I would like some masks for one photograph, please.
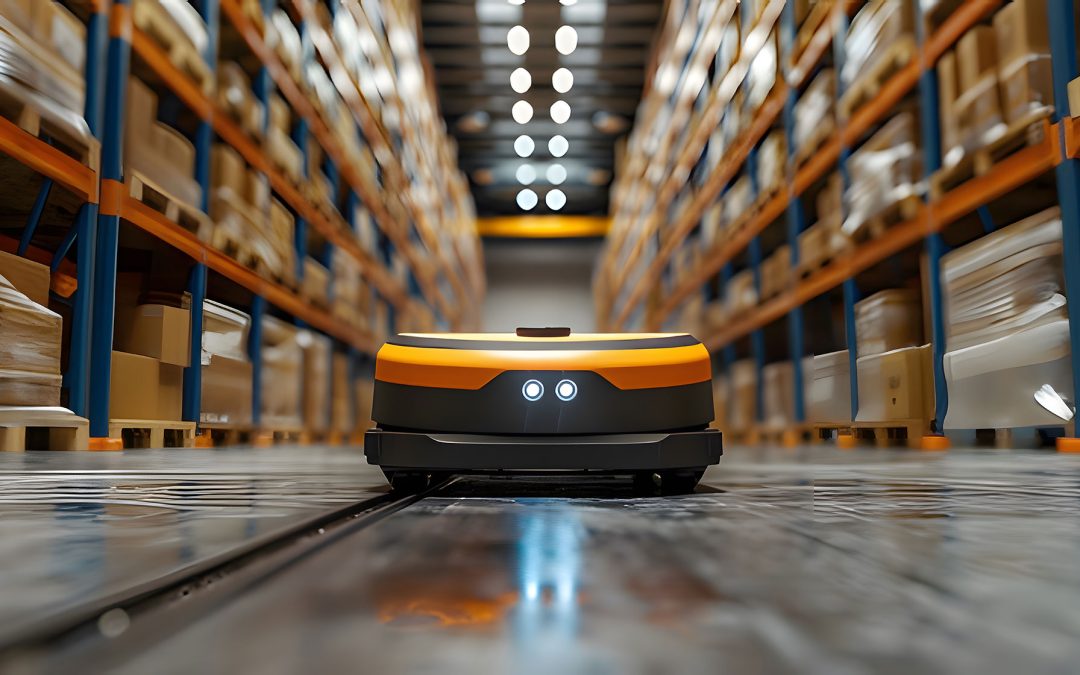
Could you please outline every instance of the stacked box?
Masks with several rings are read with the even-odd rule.
[[[301,149],[293,140],[290,135],[292,125],[291,114],[288,106],[282,98],[276,94],[271,94],[269,98],[269,113],[270,121],[266,139],[268,156],[272,163],[284,173],[294,184],[299,185],[303,182],[303,155]]]
[[[958,96],[953,104],[947,106],[955,116],[958,133],[957,143],[966,152],[984,146],[999,137],[1004,131],[1002,108],[999,95],[997,70],[998,60],[995,32],[991,26],[976,26],[966,33],[959,41],[956,52]]]
[[[751,309],[757,305],[759,299],[758,292],[755,286],[753,273],[751,269],[746,269],[734,274],[727,283],[725,290],[725,310],[728,316],[734,318]]]
[[[286,12],[283,8],[276,8],[273,12],[268,23],[265,28],[265,40],[266,46],[273,50],[286,69],[298,84],[303,82],[302,74],[303,48],[299,33]]]
[[[260,422],[263,427],[283,430],[298,429],[303,426],[301,397],[302,391],[303,363],[302,330],[276,318],[264,315],[262,323],[262,353],[261,413]]]
[[[925,421],[933,418],[934,402],[931,344],[914,347],[907,347],[868,356],[859,356],[857,361],[858,397],[859,408],[856,422],[875,423],[894,421]]]
[[[795,423],[794,398],[794,370],[792,361],[784,361],[765,365],[762,372],[763,427],[771,429],[784,429]],[[807,381],[806,374],[812,369],[812,358],[803,360],[804,383]],[[804,385],[804,396],[806,390]]]
[[[851,390],[849,352],[844,350],[813,357],[812,362],[806,373],[806,418],[812,424],[831,424],[842,425],[851,421]]]
[[[330,430],[331,407],[329,399],[331,392],[332,343],[329,337],[308,331],[303,341],[303,415],[304,425],[307,430],[316,433],[324,433]]]
[[[343,353],[334,353],[332,364],[331,430],[345,437],[356,429],[356,412],[352,404],[354,394],[350,391],[352,381],[348,356]]]
[[[731,364],[731,403],[728,429],[742,431],[757,425],[757,386],[756,365],[752,359],[744,359]]]
[[[304,270],[301,285],[301,295],[313,303],[321,307],[329,307],[329,290],[330,274],[328,269],[309,255],[304,261]]]
[[[199,208],[202,201],[202,188],[194,178],[195,160],[195,147],[176,129],[157,121],[158,99],[152,90],[138,78],[130,77],[127,91],[127,103],[124,130],[124,161],[126,169],[136,171],[151,182],[154,187],[193,208]]]
[[[1034,114],[1049,114],[1054,107],[1052,70],[1049,33],[1048,3],[1044,0],[1013,0],[995,15],[993,24],[996,36],[998,57],[998,76],[1000,84],[1002,107],[1006,123],[1010,124]]]
[[[854,310],[855,316],[857,352],[860,356],[878,354],[897,349],[921,344],[923,336],[921,296],[918,291],[907,289],[887,289],[879,292],[857,303]]]
[[[35,101],[47,109],[40,111],[47,115],[60,117],[67,124],[90,133],[82,117],[85,98],[85,81],[86,29],[82,22],[56,0],[0,0],[0,63],[6,76],[2,88],[21,99],[28,98],[23,92],[28,87],[48,99]]]
[[[0,252],[0,405],[59,406],[61,384],[60,363],[62,328],[62,317],[48,309],[49,275],[48,268],[28,260]]]
[[[840,75],[844,90],[849,90],[863,76],[874,76],[872,69],[899,43],[914,40],[915,30],[914,3],[909,0],[872,0],[863,7],[851,22],[845,42],[845,59]]]
[[[772,90],[777,80],[781,75],[779,70],[778,45],[777,31],[772,30],[758,53],[752,61],[742,86],[745,90],[745,109],[749,117],[753,118],[754,114],[764,102]]]
[[[757,183],[759,196],[770,195],[784,188],[787,178],[787,149],[784,129],[777,129],[770,133],[761,144],[757,157]]]
[[[783,243],[769,257],[764,260],[760,268],[761,284],[761,298],[767,299],[782,292],[787,286],[791,276],[791,250],[789,245]]]
[[[262,102],[255,97],[249,79],[241,66],[237,62],[228,61],[218,63],[218,76],[217,97],[218,105],[248,134],[259,139],[263,138],[266,125],[266,109]]]
[[[742,175],[721,199],[723,210],[722,222],[725,229],[737,224],[742,223],[746,216],[751,211],[753,204],[753,185],[748,175]],[[726,233],[730,235],[731,231]]]
[[[835,70],[827,68],[818,73],[796,103],[794,113],[794,123],[792,143],[794,147],[796,157],[801,161],[806,159],[810,152],[820,144],[820,140],[831,134],[835,128],[835,113],[836,81]]]
[[[363,330],[368,328],[368,318],[370,314],[372,295],[362,276],[360,265],[352,256],[342,255],[334,255],[332,263],[334,284],[331,308],[334,316],[355,328]]]
[[[253,384],[252,366],[247,355],[247,349],[251,320],[249,315],[217,302],[206,300],[204,304],[201,366],[202,376],[200,423],[243,427],[252,424]]]
[[[1063,426],[1067,421],[1036,401],[1036,393],[1047,386],[1061,398],[1071,401],[1075,399],[1071,371],[1070,335],[1063,276],[1061,211],[1056,207],[992,233],[946,255],[941,261],[947,337],[944,367],[949,393],[949,407],[945,422],[946,429],[1008,428],[1038,426]]]
[[[857,236],[866,224],[903,200],[919,195],[922,189],[921,178],[921,159],[916,115],[911,112],[902,112],[894,117],[852,154],[847,165],[851,183],[845,195],[849,211],[842,227],[843,234],[850,237]]]

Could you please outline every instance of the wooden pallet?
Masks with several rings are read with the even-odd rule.
[[[737,445],[746,446],[758,445],[761,441],[760,430],[756,428],[742,429],[741,430],[727,429],[722,431],[725,446]]]
[[[77,416],[69,410],[57,407],[5,406],[0,406],[0,451],[17,452],[32,450],[72,451],[87,450],[89,445],[89,428],[87,419]]]
[[[905,446],[916,448],[920,447],[923,437],[931,434],[929,420],[913,419],[911,420],[892,420],[877,422],[853,422],[851,427],[856,443],[872,444],[878,447]]]
[[[796,167],[800,167],[813,157],[816,152],[832,137],[836,129],[836,125],[835,121],[830,115],[823,119],[815,126],[813,131],[796,150],[793,156],[794,163]]]
[[[851,422],[837,422],[835,423],[813,423],[811,426],[815,439],[819,442],[828,442],[833,441],[841,444],[841,438],[845,438],[852,439],[853,435]],[[844,442],[845,447],[848,444]]]
[[[761,443],[780,446],[789,448],[810,443],[815,441],[814,431],[811,425],[801,424],[803,425],[791,425],[783,427],[764,427],[758,431],[758,438]]]
[[[100,162],[100,142],[94,138],[81,116],[67,117],[52,110],[40,100],[39,95],[18,83],[0,75],[0,115],[10,120],[23,131],[37,138],[48,139],[57,147],[94,171],[98,171]]]
[[[856,230],[849,234],[851,241],[856,244],[881,237],[887,229],[895,225],[915,218],[923,203],[921,198],[917,195],[908,195],[870,217]]]
[[[907,35],[894,42],[879,59],[850,86],[838,103],[838,109],[842,119],[849,119],[879,93],[891,77],[907,65],[918,51],[914,35]]]
[[[250,425],[240,425],[217,423],[200,423],[199,428],[199,434],[195,441],[195,447],[216,447],[246,445],[251,445],[256,441],[257,431]]]
[[[131,197],[160,213],[167,219],[178,224],[186,230],[193,233],[202,241],[208,241],[214,226],[207,215],[200,210],[183,202],[138,171],[128,168],[126,182]]]
[[[937,171],[930,178],[930,197],[935,200],[973,178],[987,174],[998,164],[1020,150],[1043,143],[1051,131],[1049,119],[1050,110],[1042,109],[1033,112],[1003,129],[1002,133],[984,146],[961,157],[950,166]]]
[[[135,0],[132,9],[132,18],[135,26],[161,47],[167,53],[171,63],[191,78],[204,94],[208,95],[213,91],[214,85],[213,73],[203,57],[197,50],[191,41],[157,0]]]
[[[121,439],[123,449],[148,448],[184,448],[193,447],[194,443],[196,426],[194,422],[151,420],[112,419],[109,423],[109,437]]]

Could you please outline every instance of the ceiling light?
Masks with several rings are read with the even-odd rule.
[[[564,67],[555,71],[552,76],[552,85],[555,90],[560,93],[567,93],[572,88],[574,80],[571,71]]]
[[[560,189],[552,189],[545,195],[545,202],[549,209],[557,211],[564,207],[566,203],[566,196]]]
[[[564,101],[560,100],[553,103],[550,108],[551,119],[558,124],[563,124],[569,120],[571,113],[570,106]]]
[[[535,168],[531,165],[527,164],[521,164],[516,171],[516,177],[519,183],[523,185],[530,185],[535,181],[537,176]]]
[[[523,189],[518,194],[516,198],[517,203],[520,208],[527,211],[532,209],[538,204],[538,198],[535,192],[530,189]]]
[[[512,89],[517,93],[522,94],[528,91],[531,86],[531,74],[526,69],[519,67],[512,72],[510,78],[510,84]]]
[[[523,5],[525,1],[526,0],[508,0],[509,4],[514,5]]]
[[[573,27],[564,25],[557,30],[555,36],[555,45],[558,52],[564,55],[569,55],[574,52],[577,46],[578,40],[577,32]],[[527,33],[526,35],[526,49],[527,47]]]
[[[519,100],[512,106],[512,116],[514,120],[520,124],[524,124],[530,121],[533,115],[533,108],[527,101]]]
[[[555,135],[548,141],[548,148],[551,155],[557,158],[564,156],[568,151],[568,141],[561,135]]]
[[[532,154],[535,148],[535,144],[532,138],[526,135],[521,135],[514,140],[514,149],[518,156],[523,158],[528,157]]]
[[[520,25],[516,25],[509,30],[507,36],[507,43],[510,51],[516,55],[524,55],[529,48],[530,42],[529,31]]]
[[[565,168],[562,164],[555,163],[547,167],[546,174],[546,178],[549,183],[553,185],[560,185],[567,179],[567,172]]]
[[[567,6],[571,6],[575,4],[576,4],[577,0],[559,0],[561,5]]]

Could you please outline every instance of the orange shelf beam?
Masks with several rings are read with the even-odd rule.
[[[126,184],[106,179],[102,182],[103,198],[103,213],[115,210],[120,217],[252,292],[265,298],[270,303],[313,326],[367,353],[373,353],[377,347],[375,339],[368,333],[345,325],[323,310],[317,309],[290,289],[265,279],[222,252],[205,244],[194,235],[141,202],[129,196]]]
[[[757,309],[734,320],[723,330],[705,337],[703,341],[709,349],[717,349],[784,316],[793,309],[839,286],[846,280],[915,244],[971,213],[987,201],[1000,197],[1051,170],[1065,158],[1059,139],[1059,125],[1046,122],[1046,134],[1042,143],[1025,149],[1000,162],[987,174],[973,178],[942,196],[940,200],[921,208],[914,218],[889,228],[882,237],[868,241],[858,247],[848,256],[839,258],[782,294],[760,305]]]
[[[841,147],[853,147],[868,130],[884,118],[916,86],[923,70],[935,67],[938,59],[959,40],[961,36],[1003,4],[1003,0],[971,0],[951,15],[928,40],[915,59],[888,80],[875,98],[856,112],[806,165],[795,174],[793,181],[795,195],[800,195],[827,172],[836,163]],[[743,249],[732,250],[731,256],[723,259],[706,255],[706,268],[691,275],[691,280],[702,279],[698,286],[719,270],[729,259]],[[669,295],[657,320],[661,321],[686,297],[695,290],[684,284]],[[635,289],[630,298],[636,298],[635,303],[627,302],[613,328],[619,328],[632,313],[635,304],[645,296]],[[825,21],[818,30],[823,33],[833,33],[832,21]],[[658,254],[653,266],[662,270],[668,259]],[[808,47],[800,59],[816,55]],[[620,283],[614,285],[615,290],[620,288],[626,276],[625,271],[620,276]],[[818,60],[824,55],[825,47],[821,46],[816,53]],[[739,167],[745,160],[745,156],[737,156]],[[848,1],[847,10],[852,11],[854,3]],[[814,45],[818,38],[817,33],[810,45]],[[812,64],[808,63],[807,74],[812,68]],[[645,275],[638,281],[644,281],[649,275]],[[1080,151],[1080,137],[1076,145]],[[744,246],[749,243],[750,237],[745,240]],[[667,255],[675,251],[672,246]],[[694,228],[692,223],[687,231]],[[677,225],[676,231],[683,229]]]
[[[139,29],[132,28],[132,48],[138,55],[197,116],[210,122],[219,136],[240,153],[252,167],[268,176],[272,188],[303,218],[310,223],[320,234],[361,263],[361,270],[365,279],[377,287],[380,293],[398,308],[404,308],[409,295],[394,278],[369,254],[363,250],[347,230],[343,222],[334,222],[317,209],[269,160],[259,147],[216,106],[188,76],[176,67],[157,43]]]
[[[38,138],[28,133],[6,118],[0,118],[0,152],[12,157],[24,165],[56,182],[72,192],[85,202],[97,203],[99,197],[97,172]]]
[[[428,302],[438,306],[447,316],[452,315],[449,303],[437,287],[426,260],[421,259],[404,230],[392,216],[374,187],[369,185],[342,153],[324,121],[270,48],[266,46],[259,31],[253,26],[237,0],[221,0],[220,9],[242,36],[250,49],[267,69],[278,88],[296,112],[308,121],[310,130],[325,151],[332,159],[345,179],[362,200],[383,232],[394,242],[395,247],[405,258],[415,275]]]

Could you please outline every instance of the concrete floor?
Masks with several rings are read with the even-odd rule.
[[[91,639],[33,660],[31,672],[110,669],[133,673],[362,671],[440,673],[950,672],[1075,673],[1080,652],[1080,458],[1047,452],[955,451],[940,454],[876,450],[840,451],[819,445],[798,450],[732,449],[694,495],[636,499],[622,486],[466,480],[332,544],[231,601],[180,626],[154,615],[120,637]],[[0,497],[0,604],[4,626],[63,608],[65,600],[147,578],[345,500],[379,494],[381,477],[352,450],[272,450],[140,452],[123,456],[37,455],[1,458],[7,479]]]

